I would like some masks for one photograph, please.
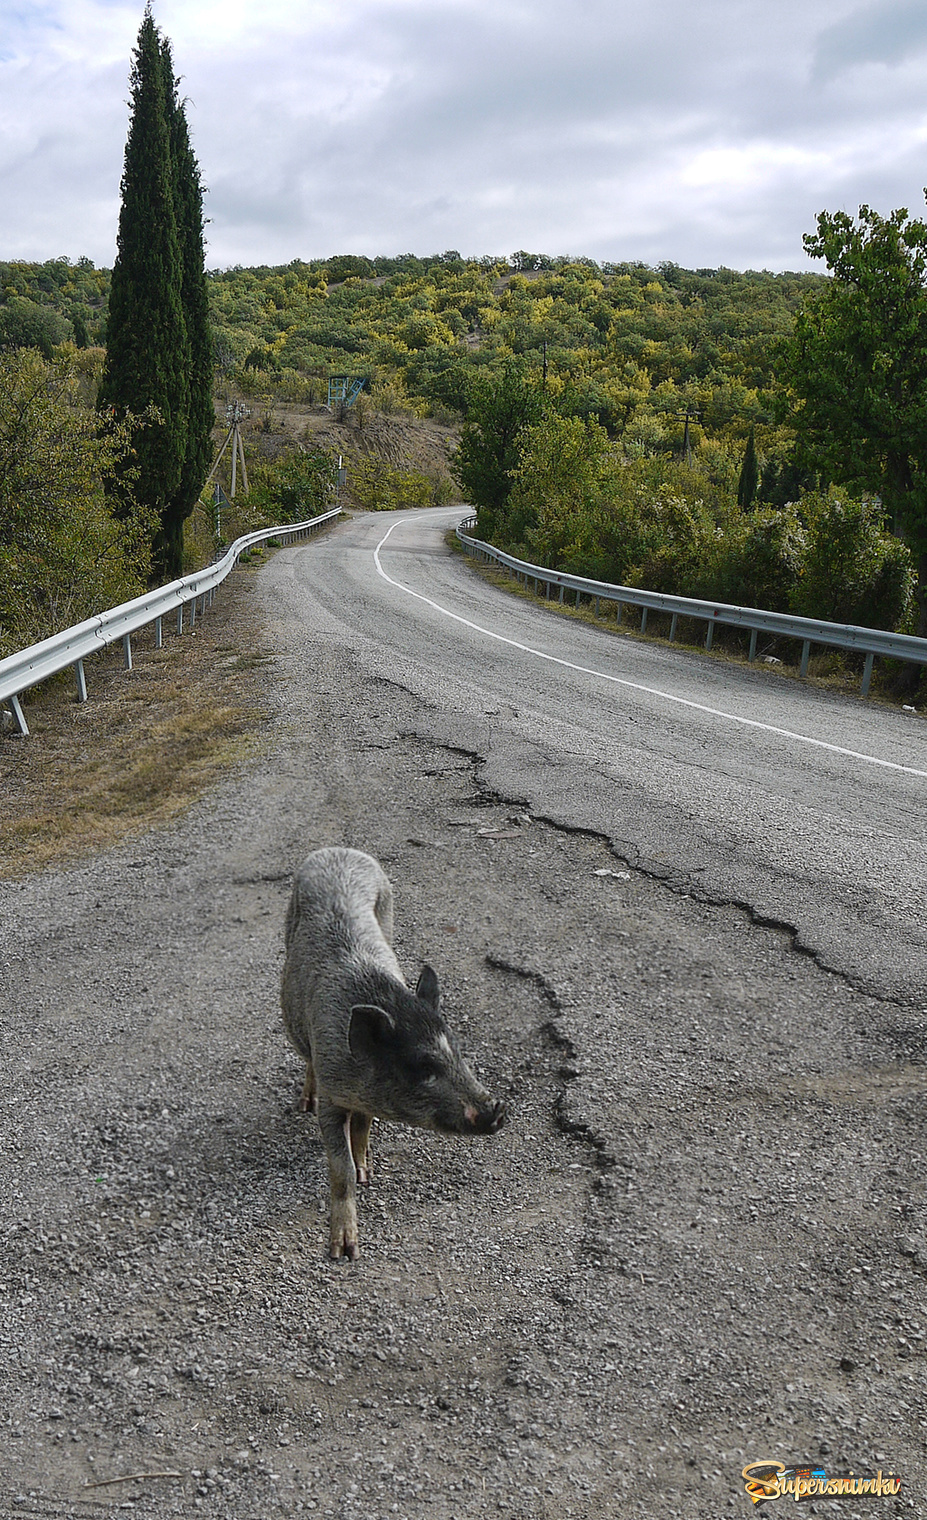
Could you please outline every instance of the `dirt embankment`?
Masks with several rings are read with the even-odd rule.
[[[351,463],[378,460],[391,471],[416,472],[447,492],[450,486],[449,459],[457,441],[458,430],[452,426],[403,411],[385,412],[372,405],[369,396],[361,395],[352,407],[343,409],[297,402],[243,402],[251,409],[241,428],[248,453],[262,459],[275,460],[299,446],[321,447],[343,457],[349,469],[342,500],[348,508],[364,505],[353,495]],[[221,427],[216,431],[216,447],[220,447],[224,434]]]

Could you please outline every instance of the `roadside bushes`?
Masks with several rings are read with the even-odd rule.
[[[866,626],[906,630],[913,617],[916,583],[914,556],[903,542],[885,531],[882,507],[870,500],[858,500],[833,487],[826,493],[808,493],[801,499],[800,510],[806,525],[806,547],[798,580],[791,597],[791,610],[800,615]]]
[[[145,591],[150,570],[153,517],[133,501],[131,472],[120,471],[119,515],[115,517],[107,490],[117,466],[131,457],[130,431],[141,419],[128,417],[120,424],[104,425],[83,394],[82,375],[68,354],[49,363],[34,349],[0,355],[0,658]],[[160,425],[153,415],[147,425]]]
[[[298,448],[272,461],[255,461],[250,467],[249,509],[259,513],[271,522],[296,522],[320,515],[334,506],[334,489],[337,464],[334,455],[330,451],[316,447]]]
[[[914,560],[909,548],[887,531],[879,504],[850,497],[835,488],[806,494],[779,509],[765,506],[742,511],[732,492],[696,467],[662,457],[627,460],[595,420],[548,415],[523,429],[506,500],[478,513],[478,532],[522,559],[589,578],[673,594],[874,627],[905,630],[912,616],[916,583]]]
[[[791,502],[780,510],[761,507],[748,512],[733,511],[728,515],[727,531],[716,540],[711,574],[706,578],[705,595],[730,604],[782,612],[794,610],[792,604],[802,570],[807,541],[805,528],[797,506]]]
[[[391,465],[377,454],[351,459],[348,465],[348,476],[351,493],[358,506],[373,511],[387,511],[444,505],[453,498],[451,482],[444,473],[427,474],[413,469],[401,469]]]

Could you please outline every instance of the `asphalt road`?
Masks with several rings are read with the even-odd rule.
[[[424,513],[354,518],[310,553],[278,558],[270,576],[286,577],[292,615],[354,652],[369,669],[405,685],[433,708],[435,731],[483,757],[486,782],[504,796],[523,798],[533,815],[602,834],[631,865],[712,902],[742,905],[759,921],[794,931],[797,945],[868,991],[923,1007],[927,996],[927,723],[908,712],[832,694],[771,672],[613,634],[536,608],[485,582],[444,546],[445,531],[460,519],[460,507]]]
[[[895,1474],[901,1489],[847,1502],[855,1515],[927,1517],[927,1039],[924,906],[927,745],[923,720],[693,653],[613,635],[525,603],[484,581],[443,543],[451,511],[357,518],[240,571],[225,592],[229,656],[267,656],[262,756],[235,767],[187,816],[76,865],[0,884],[0,1384],[0,1516],[107,1515],[116,1504],[147,1520],[312,1516],[312,1520],[691,1520],[752,1510],[742,1471],[750,1462],[809,1463],[829,1474]],[[397,956],[411,981],[426,960],[438,969],[448,1019],[510,1122],[491,1139],[458,1140],[386,1123],[376,1128],[373,1183],[361,1201],[359,1262],[326,1259],[326,1165],[314,1119],[295,1110],[303,1073],[282,1032],[278,993],[285,908],[294,869],[312,847],[358,846],[379,857],[395,886]]]

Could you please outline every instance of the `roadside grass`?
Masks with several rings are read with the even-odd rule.
[[[800,677],[801,641],[772,637],[758,643],[756,659],[751,663],[747,658],[748,635],[741,630],[717,624],[711,651],[704,648],[706,625],[702,619],[679,617],[675,640],[668,639],[670,614],[650,612],[645,633],[640,630],[640,610],[626,604],[620,622],[615,604],[602,603],[597,614],[592,600],[581,601],[579,606],[537,593],[503,569],[466,555],[452,528],[445,536],[446,545],[466,559],[470,568],[487,582],[519,598],[559,616],[581,621],[609,634],[641,640],[651,644],[746,667],[762,674],[789,678],[846,696],[859,696],[863,659],[824,647],[812,648],[807,677]],[[868,698],[862,699],[898,709],[901,700],[892,690],[903,662],[876,660]],[[927,687],[927,674],[921,688]]]
[[[22,738],[6,726],[0,739],[0,877],[13,877],[73,861],[172,820],[191,806],[225,769],[260,752],[268,717],[260,672],[268,657],[259,646],[256,617],[250,607],[249,572],[237,570],[223,585],[212,608],[182,635],[166,632],[163,649],[155,649],[153,629],[133,638],[133,670],[124,670],[121,646],[112,646],[86,664],[89,701],[76,702],[73,679],[65,674],[24,696],[30,735]]]

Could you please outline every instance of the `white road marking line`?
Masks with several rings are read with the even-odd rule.
[[[524,653],[564,668],[736,724],[775,735],[866,763],[917,777],[927,779],[927,771],[835,745],[816,738],[721,710],[623,678],[589,668],[539,650],[484,627],[444,607],[432,599],[407,587],[386,573],[380,559],[380,552],[395,529],[405,524],[400,520],[391,526],[375,548],[373,557],[379,574],[387,583],[409,596],[424,603],[440,614],[453,620],[474,631]]]

